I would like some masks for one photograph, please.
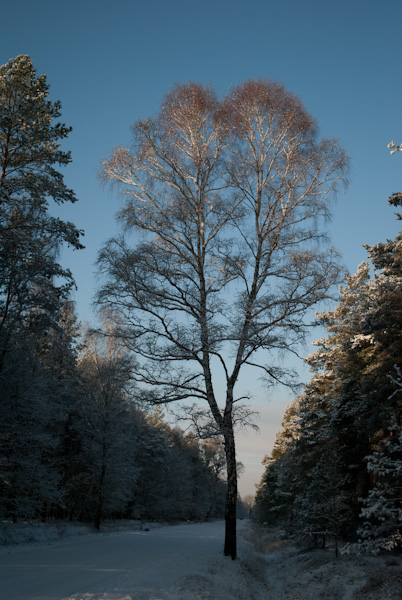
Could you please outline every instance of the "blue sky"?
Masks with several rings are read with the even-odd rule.
[[[74,128],[65,147],[71,150],[73,162],[64,172],[66,181],[75,191],[79,200],[75,205],[63,208],[60,214],[86,231],[84,252],[63,252],[63,264],[71,268],[79,288],[75,296],[80,320],[91,320],[91,302],[95,287],[94,264],[102,243],[118,231],[114,217],[119,205],[117,197],[101,186],[97,178],[100,163],[115,145],[130,143],[130,127],[136,120],[156,114],[163,95],[176,82],[195,81],[212,85],[221,97],[232,87],[254,76],[278,80],[301,98],[308,111],[318,120],[321,135],[339,138],[351,159],[350,187],[338,197],[328,229],[350,272],[367,256],[362,244],[373,244],[395,236],[399,228],[386,201],[392,192],[402,190],[402,154],[390,155],[386,145],[392,140],[402,142],[401,98],[402,90],[400,36],[402,5],[401,0],[289,0],[285,2],[266,0],[165,1],[109,0],[21,0],[4,4],[1,10],[0,65],[19,54],[30,54],[38,73],[47,75],[52,99],[60,99],[63,107],[62,121]],[[251,433],[238,444],[247,473],[240,481],[242,493],[252,492],[262,470],[260,460],[272,447],[274,431],[278,429],[284,405],[290,400],[286,395],[278,391],[269,404],[261,407],[261,435],[257,438]],[[256,401],[266,398],[262,390]]]

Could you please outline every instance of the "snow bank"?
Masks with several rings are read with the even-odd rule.
[[[8,546],[25,544],[30,543],[36,543],[49,542],[68,537],[87,534],[91,532],[92,528],[83,524],[79,523],[54,522],[50,523],[32,522],[21,522],[13,523],[8,521],[0,522],[0,545]]]
[[[38,522],[21,522],[13,523],[9,521],[4,521],[0,523],[0,546],[10,546],[34,543],[43,543],[71,537],[99,533],[93,526],[77,522],[53,521],[44,523]],[[162,527],[157,523],[145,523],[135,520],[106,521],[101,525],[100,532],[107,533],[121,531],[129,531]]]

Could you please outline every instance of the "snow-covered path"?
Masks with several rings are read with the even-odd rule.
[[[400,560],[396,555],[375,557],[346,555],[336,558],[333,550],[316,550],[308,552],[297,547],[289,540],[284,539],[281,530],[262,528],[239,520],[239,560],[233,561],[223,555],[224,522],[155,528],[150,531],[127,530],[113,533],[76,535],[59,541],[30,544],[23,546],[0,547],[0,600],[297,600],[394,600],[402,598],[402,572]]]
[[[2,548],[0,554],[0,600],[59,600],[67,598],[77,600],[109,599],[114,600],[171,600],[183,597],[179,591],[186,578],[213,561],[221,559],[223,547],[224,523],[218,522],[158,528],[147,531],[137,531],[83,536],[51,543],[21,548]]]

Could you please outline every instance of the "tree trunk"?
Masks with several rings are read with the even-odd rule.
[[[95,516],[95,527],[99,532],[102,518],[103,514],[104,496],[104,485],[106,473],[106,466],[104,462],[102,464],[100,477],[98,494],[96,511]]]
[[[228,485],[226,501],[225,522],[225,537],[224,552],[225,556],[230,556],[233,560],[236,559],[237,552],[236,529],[237,488],[237,470],[235,444],[233,429],[231,427],[230,431],[224,434],[226,459],[227,465],[227,481]]]

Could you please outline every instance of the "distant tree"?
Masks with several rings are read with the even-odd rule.
[[[226,464],[224,448],[221,441],[215,438],[204,440],[202,447],[202,453],[203,461],[207,469],[208,476],[206,476],[204,486],[207,492],[208,498],[208,508],[204,520],[208,521],[211,515],[213,515],[214,508],[222,493],[226,491],[226,486],[222,485],[226,479]]]
[[[318,247],[323,238],[316,226],[319,219],[328,215],[328,199],[345,176],[347,158],[335,140],[318,141],[316,124],[297,98],[276,83],[252,80],[234,89],[220,105],[211,90],[194,83],[177,86],[164,98],[159,116],[136,124],[133,150],[118,147],[103,165],[103,180],[120,184],[126,203],[120,215],[128,230],[143,232],[133,249],[123,238],[110,240],[99,254],[99,268],[105,280],[98,297],[100,306],[111,306],[116,313],[118,327],[128,346],[141,358],[136,378],[145,386],[149,401],[157,404],[189,399],[203,403],[214,424],[214,433],[224,438],[228,479],[224,554],[236,558],[237,473],[234,428],[239,400],[234,391],[244,365],[258,367],[269,382],[292,382],[285,370],[274,366],[272,352],[295,350],[306,329],[305,316],[314,305],[327,296],[339,273],[333,252]],[[221,402],[215,387],[215,376],[223,378],[227,386]]]
[[[169,472],[173,465],[171,460],[172,452],[169,441],[169,427],[164,418],[163,411],[159,406],[153,411],[145,415],[141,441],[141,450],[138,455],[136,463],[140,470],[141,475],[137,483],[133,499],[131,503],[131,509],[133,516],[143,519],[161,520],[165,518],[167,508],[171,509],[170,503]],[[177,514],[173,514],[173,518],[178,518]],[[175,506],[175,510],[179,507]]]
[[[271,455],[264,456],[262,463],[265,467],[262,477],[257,487],[253,517],[257,521],[271,524],[283,523],[291,529],[293,522],[293,507],[295,499],[301,487],[300,468],[300,457],[295,455],[295,446],[300,436],[299,412],[300,408],[300,398],[297,398],[286,408],[282,422],[282,427],[277,434]]]
[[[75,430],[79,440],[81,450],[78,458],[81,467],[77,474],[79,481],[78,488],[82,501],[77,504],[87,514],[93,517],[96,528],[99,529],[102,519],[114,513],[124,513],[129,502],[133,497],[140,467],[136,464],[139,441],[139,426],[141,419],[132,400],[132,358],[113,335],[108,335],[104,336],[96,332],[88,332],[83,340],[84,349],[79,357],[78,368],[81,382],[79,410],[75,418]],[[76,504],[79,499],[72,498]]]
[[[145,417],[145,426],[142,431],[136,463],[140,471],[132,504],[132,514],[138,518],[167,521],[188,520],[204,520],[209,510],[212,516],[222,518],[224,511],[224,501],[222,505],[222,486],[225,492],[224,482],[220,479],[215,483],[216,474],[209,460],[205,460],[205,453],[198,440],[192,433],[186,434],[177,427],[173,428],[164,420],[163,412],[158,408]],[[211,499],[211,491],[214,486],[219,489]]]

